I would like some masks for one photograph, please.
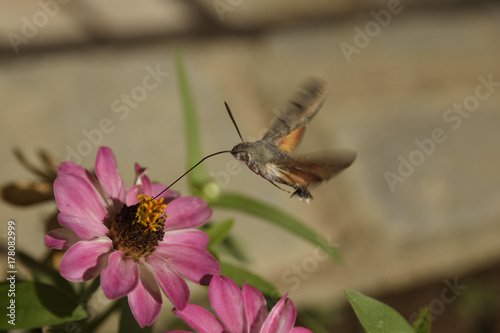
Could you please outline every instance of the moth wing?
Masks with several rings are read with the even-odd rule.
[[[283,138],[278,145],[278,146],[281,150],[286,152],[289,153],[293,151],[300,143],[303,137],[305,130],[305,126],[301,127],[300,127]]]
[[[284,113],[274,120],[269,130],[263,138],[269,140],[278,146],[282,139],[297,129],[306,125],[317,113],[325,101],[327,94],[327,84],[322,80],[315,78],[310,78],[298,89],[289,101],[284,107]]]
[[[288,184],[296,184],[302,187],[305,187],[310,184],[325,181],[336,175],[351,165],[354,161],[356,157],[356,153],[349,150],[338,150],[336,151],[331,151],[317,155],[312,156],[310,155],[299,157],[292,160],[278,161],[275,164],[280,173],[290,181]]]

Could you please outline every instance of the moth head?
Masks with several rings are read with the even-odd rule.
[[[248,150],[247,143],[243,142],[243,143],[238,144],[232,148],[231,153],[235,159],[245,162],[249,162],[250,160],[250,155],[248,154]]]

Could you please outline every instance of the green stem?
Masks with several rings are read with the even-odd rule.
[[[188,153],[187,160],[187,167],[190,168],[203,158],[199,134],[200,133],[195,104],[191,89],[180,51],[175,51],[175,60],[182,103],[184,112],[187,148]],[[188,174],[188,181],[191,192],[198,193],[208,178],[208,174],[202,164]]]

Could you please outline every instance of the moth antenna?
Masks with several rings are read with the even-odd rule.
[[[225,106],[232,121],[242,142],[244,142],[244,141],[241,134],[239,129],[235,121],[231,111],[227,103],[225,102],[224,101]]]
[[[188,170],[167,187],[154,197],[155,199],[157,198],[166,191],[170,188],[181,179],[191,171],[204,161],[209,158],[219,154],[226,153],[231,153],[230,149],[225,151],[221,151],[214,153],[211,154],[203,158]]]

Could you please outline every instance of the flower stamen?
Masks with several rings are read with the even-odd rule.
[[[139,203],[131,206],[124,205],[112,222],[109,235],[113,242],[114,249],[122,251],[126,255],[137,261],[141,258],[147,257],[154,252],[160,241],[162,241],[165,233],[164,228],[165,221],[167,216],[165,210],[167,206],[164,202],[164,198],[156,199],[144,194],[140,194],[136,197],[139,199]]]
[[[150,231],[156,232],[158,228],[163,228],[166,216],[165,210],[167,205],[163,203],[164,199],[163,197],[158,200],[151,197],[150,195],[140,194],[136,197],[140,200],[139,206],[137,210],[135,223],[137,223],[145,227],[144,233]]]

